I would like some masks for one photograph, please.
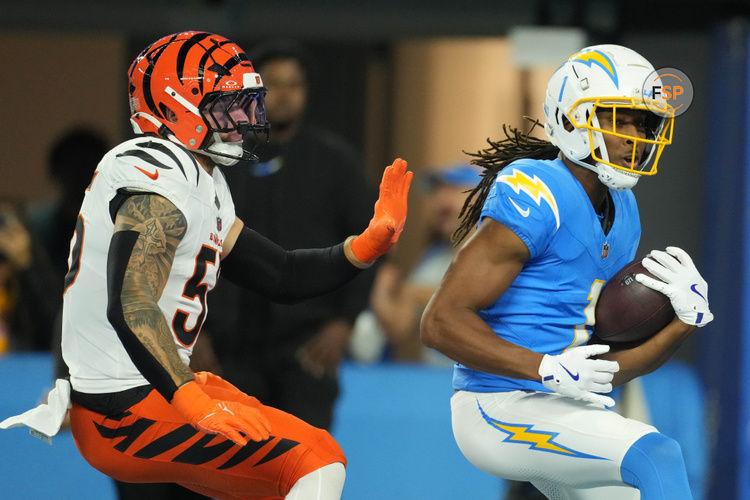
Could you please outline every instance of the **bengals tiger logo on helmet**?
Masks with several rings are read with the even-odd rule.
[[[132,126],[136,133],[153,133],[165,138],[173,138],[189,149],[197,150],[206,147],[213,132],[244,131],[268,132],[269,127],[265,114],[264,98],[266,90],[244,51],[233,42],[221,36],[205,32],[189,31],[166,36],[151,44],[138,55],[129,68],[129,100]]]

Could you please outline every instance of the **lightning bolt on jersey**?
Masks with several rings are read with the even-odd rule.
[[[512,163],[499,173],[483,207],[480,222],[487,216],[509,227],[528,247],[530,257],[507,291],[492,304],[478,313],[500,338],[542,354],[558,354],[567,349],[586,343],[591,335],[595,321],[594,310],[599,293],[605,282],[634,257],[640,237],[640,222],[635,198],[631,191],[610,191],[614,206],[615,218],[609,233],[605,235],[599,219],[587,194],[561,160],[539,160],[523,159]],[[477,371],[456,363],[453,373],[453,384],[456,389],[478,392],[499,392],[517,390],[549,391],[538,381],[515,379]]]
[[[98,165],[91,183],[86,191],[71,244],[68,273],[65,280],[62,328],[62,355],[69,368],[73,388],[84,393],[104,393],[120,391],[149,384],[134,365],[106,316],[107,304],[107,257],[114,227],[113,201],[121,190],[155,193],[171,201],[183,214],[187,222],[187,230],[177,248],[170,274],[158,303],[171,330],[181,359],[187,364],[206,313],[205,295],[215,284],[223,242],[235,219],[235,212],[229,189],[221,172],[217,167],[210,176],[187,150],[167,140],[149,137],[139,137],[123,143],[108,152]]]

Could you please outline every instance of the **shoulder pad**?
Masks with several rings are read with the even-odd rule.
[[[542,170],[537,165],[524,162],[514,162],[501,171],[496,178],[496,183],[508,186],[516,195],[524,194],[528,196],[536,205],[541,206],[542,200],[548,205],[554,215],[556,223],[556,228],[560,228],[560,211],[558,203],[553,193],[554,187],[550,186],[552,180],[550,175],[545,175],[549,170]]]
[[[115,148],[114,153],[114,160],[131,164],[133,168],[153,181],[157,180],[159,176],[180,177],[187,181],[197,185],[200,178],[199,171],[200,167],[194,157],[182,147],[167,140],[153,137],[140,137],[126,142]]]

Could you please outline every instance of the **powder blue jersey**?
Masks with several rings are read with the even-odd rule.
[[[523,159],[512,163],[499,173],[483,207],[481,218],[490,217],[514,231],[528,247],[530,257],[508,290],[490,306],[478,313],[500,338],[540,353],[555,354],[587,342],[593,329],[595,304],[604,283],[634,258],[640,235],[640,220],[634,196],[631,191],[610,191],[615,207],[614,222],[608,234],[604,235],[599,218],[582,186],[560,160],[539,160]],[[517,390],[532,390],[549,392],[540,381],[522,380],[485,373],[456,364],[453,373],[454,389],[478,392],[499,392]]]

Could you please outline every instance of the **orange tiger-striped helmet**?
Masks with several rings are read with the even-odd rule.
[[[249,132],[268,134],[269,126],[266,117],[264,99],[266,90],[245,53],[238,45],[221,36],[205,32],[188,31],[166,36],[151,44],[138,55],[129,68],[129,100],[131,115],[130,121],[136,133],[152,133],[175,140],[191,150],[206,150],[213,141],[219,141],[217,133],[230,133],[235,144],[241,143],[242,137]]]

